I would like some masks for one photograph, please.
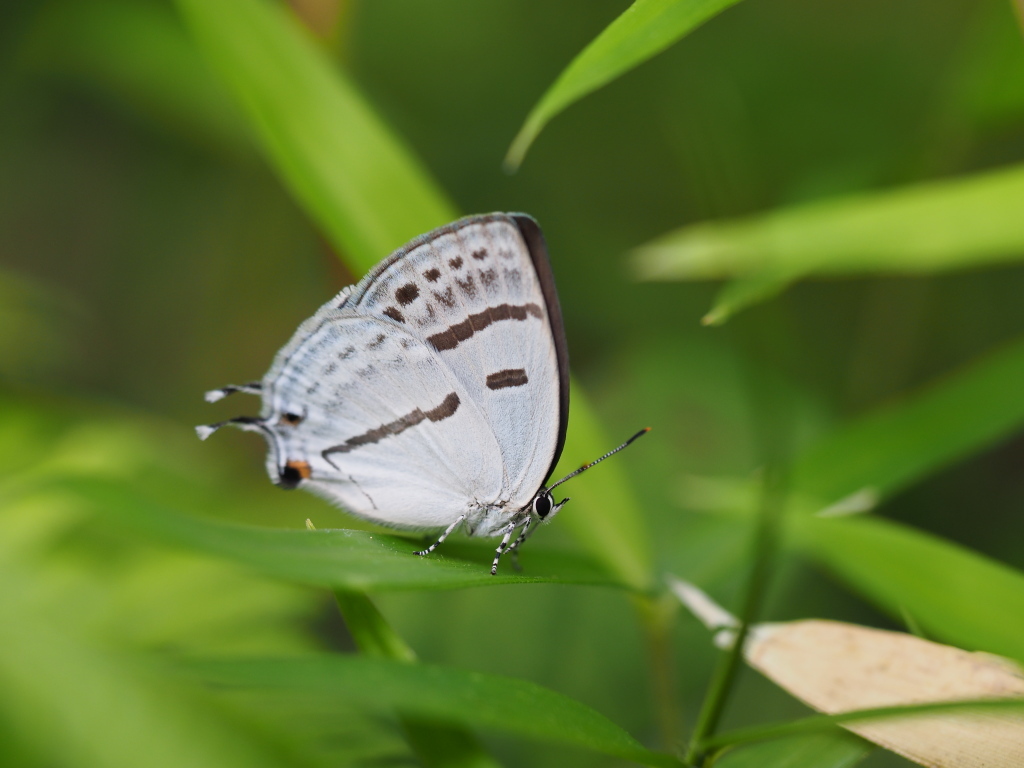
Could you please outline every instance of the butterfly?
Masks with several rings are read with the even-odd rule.
[[[414,554],[429,555],[460,525],[469,536],[501,537],[490,571],[496,575],[501,555],[518,549],[539,523],[549,520],[570,500],[554,501],[552,489],[623,448],[648,430],[642,430],[621,446],[547,487],[565,443],[569,405],[568,354],[560,307],[543,236],[537,222],[523,213],[497,213],[464,218],[420,236],[384,259],[356,285],[345,289],[304,322],[277,355],[262,381],[207,392],[209,403],[239,391],[262,397],[262,414],[196,427],[201,440],[225,424],[263,434],[269,444],[266,467],[272,481],[283,489],[306,488],[361,518],[396,529],[442,531],[434,544]]]

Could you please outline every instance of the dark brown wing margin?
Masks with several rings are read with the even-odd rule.
[[[547,308],[557,359],[559,379],[559,429],[557,442],[550,465],[545,476],[544,485],[546,485],[560,458],[564,445],[567,431],[569,408],[569,370],[568,351],[561,310],[544,238],[539,226],[535,220],[528,215],[520,213],[506,214],[515,222],[527,245],[540,284]]]

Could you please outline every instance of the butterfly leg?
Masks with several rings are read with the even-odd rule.
[[[533,517],[528,517],[525,522],[520,534],[510,546],[509,549],[512,555],[512,561],[513,567],[517,572],[521,571],[521,567],[519,563],[518,554],[518,547],[526,540],[529,531],[533,522]]]
[[[437,541],[424,550],[413,552],[419,556],[424,556],[434,551],[454,530],[458,526],[466,519],[466,515],[461,515],[458,519],[449,526],[439,537]]]
[[[505,526],[502,539],[499,545],[496,549],[496,554],[492,564],[491,574],[496,576],[500,557],[507,551],[509,542],[513,533],[520,523],[518,521],[514,521]]]

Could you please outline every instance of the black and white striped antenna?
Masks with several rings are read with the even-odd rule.
[[[587,470],[629,446],[632,443],[640,437],[650,431],[650,426],[641,430],[635,434],[626,441],[597,459],[586,464],[567,475],[552,485],[547,489],[549,492],[563,483]]]

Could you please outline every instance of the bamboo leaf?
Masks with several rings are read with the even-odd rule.
[[[769,299],[783,292],[795,278],[790,275],[773,272],[751,274],[725,283],[716,295],[712,307],[701,319],[701,324],[714,326],[721,325],[731,317],[747,307]]]
[[[784,738],[803,734],[830,733],[836,725],[855,724],[948,715],[982,715],[991,714],[1014,717],[1018,722],[1019,729],[1020,714],[1024,712],[1024,698],[1011,697],[1007,698],[987,698],[866,708],[828,715],[812,716],[792,721],[732,730],[717,735],[705,743],[710,748]],[[1000,768],[1010,768],[1001,764]],[[1011,763],[1014,767],[1020,763]]]
[[[1011,434],[1024,424],[1024,400],[1019,394],[1024,384],[1024,340],[1018,340],[973,363],[901,402],[881,408],[837,431],[814,446],[797,463],[794,471],[796,488],[802,493],[829,505],[867,488],[880,498],[901,489],[960,458],[971,454]]]
[[[522,680],[423,664],[409,664],[389,660],[347,656],[304,657],[300,658],[195,662],[191,668],[215,685],[306,695],[326,706],[355,702],[363,706],[397,708],[424,717],[471,727],[505,732],[540,741],[583,748],[652,766],[680,766],[676,758],[647,750],[627,733],[590,708],[563,695]]]
[[[854,588],[897,618],[903,609],[909,611],[927,634],[963,648],[981,650],[1024,661],[1024,573],[952,543],[891,521],[869,518],[833,519],[803,518],[793,527],[794,544],[826,566]]]
[[[533,108],[512,144],[505,159],[505,167],[513,171],[521,164],[530,146],[543,128],[553,117],[573,103],[666,49],[688,33],[739,0],[637,0],[600,33],[565,69]]]
[[[378,117],[345,75],[334,67],[323,52],[284,8],[266,0],[178,0],[178,5],[203,51],[238,99],[259,135],[265,155],[288,187],[337,248],[363,272],[406,241],[456,217],[455,210],[414,156]]]
[[[714,762],[716,768],[850,768],[865,759],[874,749],[870,743],[838,728],[833,727],[831,731],[792,736],[766,741],[726,752],[724,756]]]
[[[642,280],[683,280],[740,277],[761,281],[765,275],[787,275],[790,280],[809,275],[838,276],[871,273],[916,274],[983,266],[1018,260],[1024,252],[1024,228],[1019,227],[1017,212],[1024,203],[1024,167],[1016,166],[957,179],[928,182],[889,191],[813,203],[741,219],[699,224],[679,229],[633,251],[633,262]],[[733,287],[728,293],[743,294],[745,298],[764,298],[772,294]]]
[[[489,567],[494,549],[448,541],[438,557],[416,557],[412,553],[421,543],[396,536],[353,530],[288,530],[251,527],[184,515],[116,483],[78,480],[62,484],[85,496],[97,509],[127,526],[162,543],[181,546],[238,562],[274,577],[305,584],[353,591],[423,589],[446,589],[497,584],[553,582],[610,585],[619,583],[584,557],[534,550],[523,553],[523,572],[505,571],[491,577]]]

